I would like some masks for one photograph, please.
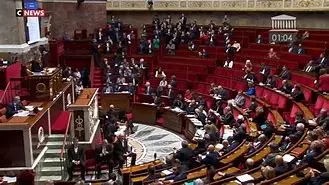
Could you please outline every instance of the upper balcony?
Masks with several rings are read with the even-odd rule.
[[[325,11],[329,10],[329,0],[153,0],[154,4],[152,10],[155,11],[277,11]],[[144,11],[148,10],[147,4],[147,0],[107,0],[107,10],[114,11]]]

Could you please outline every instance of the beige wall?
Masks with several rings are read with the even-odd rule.
[[[132,24],[136,27],[141,28],[142,24],[151,23],[152,17],[157,13],[153,11],[109,11],[106,14],[106,7],[105,3],[83,3],[80,9],[76,9],[76,3],[59,3],[43,2],[42,5],[44,9],[52,14],[51,29],[53,36],[56,37],[62,36],[65,31],[72,37],[74,29],[87,29],[89,34],[91,32],[96,28],[106,24],[107,17],[114,15],[122,20],[124,24]],[[269,27],[271,26],[271,17],[282,14],[283,13],[269,12],[230,12],[229,14],[232,25],[237,26],[246,26]],[[297,18],[297,28],[308,28],[329,29],[329,13],[325,12],[319,12],[315,13],[309,12],[293,12],[286,14],[298,17]],[[214,20],[217,23],[221,23],[224,13],[225,12],[216,12],[202,11],[198,12],[194,11],[195,12],[184,12],[187,16],[189,21],[194,19],[197,20],[198,24],[208,24],[210,20]],[[169,12],[175,23],[177,18],[182,13],[178,12]],[[162,17],[168,14],[167,12],[157,12]]]
[[[20,0],[0,0],[0,45],[16,44],[20,44],[25,43],[24,19],[22,18],[17,18],[16,15],[16,9],[21,8],[22,8],[22,1]]]
[[[105,3],[83,3],[78,10],[76,4],[77,3],[49,3],[43,2],[42,5],[43,9],[44,9],[52,15],[52,19],[50,23],[51,27],[50,29],[53,35],[53,37],[57,37],[62,36],[65,31],[72,37],[74,30],[78,29],[82,30],[83,29],[87,29],[89,33],[93,32],[95,27],[104,26],[106,22],[106,7]]]
[[[267,27],[271,26],[271,16],[281,15],[283,13],[267,12],[230,12],[228,14],[230,18],[231,24],[235,26],[248,26]],[[325,13],[321,12],[315,13],[308,12],[302,13],[297,13],[295,12],[286,14],[298,17],[297,18],[297,28],[312,28],[329,29],[329,13]],[[156,12],[136,12],[108,12],[108,16],[113,15],[120,17],[122,21],[126,24],[132,24],[137,27],[145,23],[151,23],[152,19]],[[187,17],[189,22],[193,20],[197,20],[198,24],[208,24],[210,20],[214,20],[217,23],[221,23],[224,13],[222,12],[184,12]],[[178,17],[182,14],[179,12],[169,12],[175,23]],[[164,12],[158,12],[157,14],[162,17],[169,13]]]

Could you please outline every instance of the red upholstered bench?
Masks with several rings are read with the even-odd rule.
[[[314,77],[316,76],[310,76],[312,75],[301,72],[292,72],[291,75],[291,81],[295,82],[296,83],[304,82],[302,84],[309,87],[314,88],[315,88],[314,82],[316,78]]]
[[[189,65],[200,65],[211,66],[215,66],[215,61],[214,59],[198,58],[194,59],[183,57],[163,56],[165,57],[162,57],[161,61],[159,61],[160,64],[161,62],[162,61],[169,62],[182,64]]]
[[[329,100],[326,96],[319,94],[318,93],[317,99],[314,105],[312,106],[310,106],[310,108],[313,114],[316,116],[318,115],[322,108],[328,110],[329,110]]]

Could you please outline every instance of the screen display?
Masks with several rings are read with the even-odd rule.
[[[26,42],[29,44],[31,44],[39,41],[40,39],[40,27],[39,18],[37,17],[27,17],[25,22]],[[38,3],[36,0],[24,0],[23,3],[25,9],[37,9],[39,8]]]

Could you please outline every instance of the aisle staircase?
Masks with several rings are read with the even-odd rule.
[[[44,160],[41,163],[40,177],[39,177],[38,181],[57,180],[62,180],[61,163],[60,159],[61,151],[62,146],[64,138],[64,134],[55,134],[48,137],[48,141],[46,145],[48,148],[44,156]]]
[[[94,75],[92,81],[93,79],[93,88],[101,88],[102,86],[103,75],[102,70],[101,68],[95,68],[94,71]]]
[[[94,75],[92,81],[93,79],[93,88],[99,88],[99,92],[98,90],[99,94],[102,90],[103,80],[103,72],[101,68],[96,68],[95,66],[94,71]],[[101,105],[100,96],[98,96],[98,105]]]

